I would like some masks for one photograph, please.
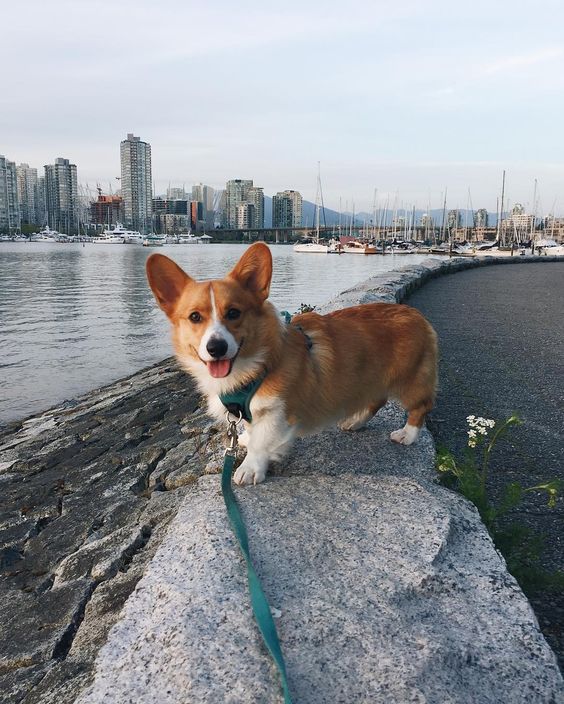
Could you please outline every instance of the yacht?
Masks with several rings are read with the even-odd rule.
[[[320,253],[327,254],[330,250],[329,245],[321,243],[321,242],[317,240],[315,241],[307,242],[296,244],[294,245],[293,249],[295,252],[310,253]]]
[[[376,254],[377,252],[376,247],[369,243],[364,243],[357,240],[352,240],[343,245],[343,249],[344,253],[350,253],[367,255]]]
[[[109,231],[105,231],[101,236],[92,237],[91,242],[99,244],[124,244],[125,240],[124,236],[117,235]]]
[[[178,244],[197,244],[200,242],[200,238],[193,235],[189,233],[178,234]]]
[[[44,229],[37,233],[32,234],[29,241],[36,242],[56,242],[60,235],[58,231],[50,229],[48,225]]]
[[[166,242],[166,235],[159,235],[152,233],[143,238],[142,246],[163,246]]]
[[[142,244],[143,240],[143,237],[140,232],[125,229],[122,224],[118,222],[113,230],[107,229],[103,231],[101,238],[105,239],[107,237],[120,239],[121,243],[130,244]],[[112,239],[110,243],[118,243],[117,240]],[[96,241],[101,241],[98,237]]]

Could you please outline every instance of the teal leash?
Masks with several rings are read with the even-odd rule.
[[[237,453],[237,423],[239,419],[231,420],[229,412],[227,414],[229,425],[227,433],[230,445],[225,452],[221,483],[222,493],[230,522],[247,566],[248,585],[253,613],[265,644],[279,672],[284,698],[284,704],[292,704],[286,671],[285,663],[276,629],[268,601],[265,595],[259,578],[255,570],[250,556],[248,536],[244,522],[232,488],[232,475],[234,470]]]

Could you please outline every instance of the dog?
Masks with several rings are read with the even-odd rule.
[[[289,451],[296,437],[312,433],[336,422],[342,430],[357,431],[391,398],[398,401],[408,413],[405,426],[391,433],[391,441],[408,446],[417,440],[426,415],[434,406],[437,378],[437,336],[430,324],[418,311],[405,305],[381,303],[364,304],[321,315],[314,312],[296,315],[288,325],[268,299],[272,274],[272,256],[267,244],[259,242],[249,247],[224,279],[197,282],[166,256],[152,253],[146,264],[148,281],[158,304],[170,320],[174,349],[180,365],[193,376],[203,394],[207,397],[209,414],[221,418],[226,414],[218,395],[231,392],[265,375],[251,402],[252,423],[247,423],[239,441],[248,452],[233,476],[237,484],[256,484],[264,481],[269,463],[283,458]]]

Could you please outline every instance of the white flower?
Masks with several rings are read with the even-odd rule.
[[[471,438],[470,440],[469,438],[468,445],[469,447],[474,448],[476,447],[477,442],[476,440]]]
[[[476,438],[476,430],[472,429],[468,431],[468,434],[469,438]]]
[[[475,419],[475,416],[473,415],[469,415],[467,418],[467,422],[470,423]]]

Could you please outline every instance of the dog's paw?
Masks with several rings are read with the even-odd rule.
[[[348,418],[344,419],[337,424],[340,430],[347,431],[356,431],[361,429],[366,426],[366,420],[362,419],[359,419],[355,416]]]
[[[237,469],[233,477],[234,482],[239,485],[254,484],[258,484],[264,481],[266,476],[267,464],[252,458],[247,455],[245,459]]]
[[[410,445],[414,443],[417,439],[420,433],[420,429],[414,426],[407,424],[402,428],[394,431],[390,434],[390,439],[394,442],[405,445]]]

